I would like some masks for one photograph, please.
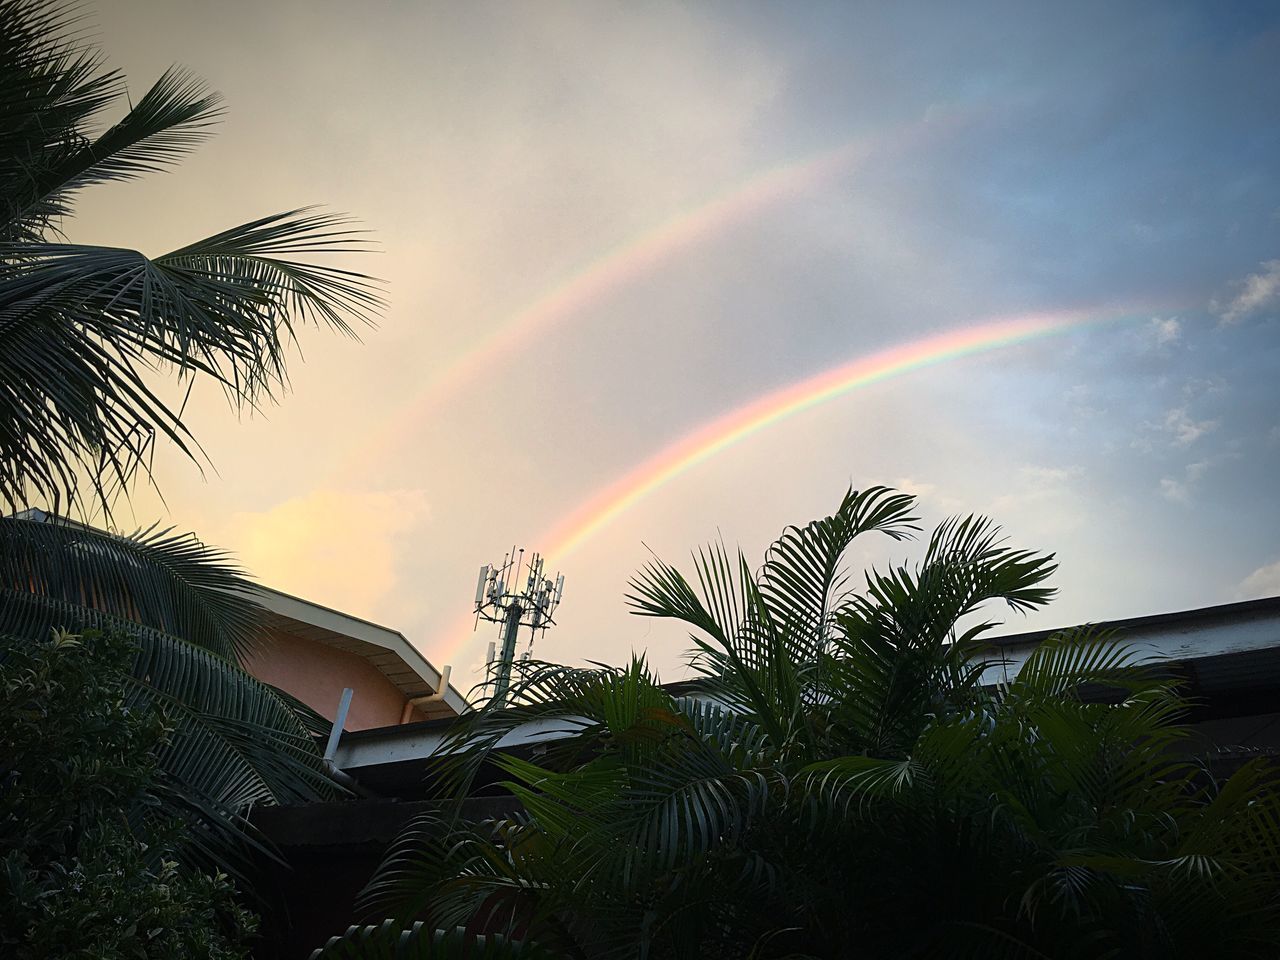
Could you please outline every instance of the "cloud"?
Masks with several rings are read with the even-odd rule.
[[[918,480],[913,477],[907,476],[898,479],[891,485],[895,488],[914,495],[920,498],[925,498],[936,492],[937,488],[936,484],[929,482]]]
[[[246,568],[264,585],[299,595],[360,617],[387,618],[385,602],[397,585],[401,543],[429,514],[424,493],[420,490],[358,491],[319,490],[285,501],[263,512],[235,512],[218,540],[236,552]]]
[[[1171,409],[1167,412],[1164,423],[1164,429],[1174,436],[1174,445],[1181,447],[1188,446],[1217,427],[1219,421],[1213,420],[1196,421],[1190,416],[1186,406],[1182,406]]]
[[[1019,529],[1025,524],[1028,516],[1035,517],[1035,535],[1054,539],[1065,536],[1083,524],[1089,514],[1076,482],[1085,473],[1079,465],[1059,466],[1024,464],[1018,467],[1008,479],[1003,493],[993,499],[989,509],[990,515],[1012,525],[1017,517]]]
[[[1255,599],[1266,597],[1280,596],[1280,560],[1255,570],[1244,579],[1237,587],[1235,593],[1236,599],[1241,600]]]
[[[965,505],[962,500],[952,495],[948,489],[932,482],[917,479],[912,476],[904,476],[890,484],[896,489],[915,495],[921,502],[924,508],[948,515],[965,512]]]
[[[1183,504],[1189,504],[1191,499],[1190,489],[1187,483],[1168,477],[1160,479],[1160,491],[1162,496],[1171,501]]]
[[[1054,485],[1060,485],[1073,478],[1080,476],[1083,472],[1079,466],[1063,467],[1042,466],[1029,464],[1018,467],[1018,475],[1021,480],[1037,489]]]
[[[1182,333],[1180,320],[1176,317],[1164,318],[1152,317],[1147,328],[1147,334],[1153,346],[1157,348],[1166,347],[1180,341]]]
[[[1221,376],[1210,376],[1206,377],[1192,378],[1185,382],[1182,389],[1183,396],[1189,398],[1197,398],[1203,396],[1222,393],[1228,388],[1226,382]]]
[[[1263,262],[1259,271],[1248,276],[1239,284],[1238,292],[1225,304],[1214,301],[1210,306],[1224,324],[1234,324],[1280,301],[1280,259]]]
[[[1182,479],[1167,477],[1161,478],[1159,487],[1162,496],[1171,501],[1185,505],[1190,504],[1193,494],[1201,479],[1211,465],[1211,461],[1203,460],[1186,465]]]

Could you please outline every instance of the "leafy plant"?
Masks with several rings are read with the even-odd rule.
[[[0,895],[0,946],[5,956],[21,960],[49,956],[131,960],[179,956],[224,960],[243,957],[256,920],[239,906],[226,875],[179,868],[182,825],[168,816],[163,767],[159,759],[174,728],[161,707],[132,695],[128,670],[134,653],[133,640],[118,634],[87,634],[80,638],[62,632],[46,643],[0,639]]]
[[[177,406],[155,393],[153,371],[172,370],[183,380],[205,379],[218,384],[237,408],[262,403],[286,383],[286,351],[300,324],[315,322],[349,335],[376,315],[382,302],[377,283],[362,274],[312,260],[365,249],[359,233],[345,217],[300,210],[265,216],[152,258],[134,250],[66,243],[60,229],[81,190],[101,183],[133,179],[171,167],[208,136],[221,111],[220,99],[189,73],[173,67],[136,101],[129,100],[124,80],[83,37],[78,6],[53,0],[0,0],[0,407],[0,503],[14,508],[43,499],[55,510],[108,505],[142,471],[147,474],[157,437],[194,459],[202,455]],[[103,118],[121,104],[127,108],[115,123]]]
[[[236,661],[258,641],[261,610],[252,598],[251,587],[227,556],[190,536],[154,529],[125,537],[50,518],[0,518],[0,633],[36,644],[57,629],[105,629],[132,637],[136,647],[121,685],[132,706],[154,706],[164,711],[172,730],[156,754],[163,775],[156,797],[171,816],[189,822],[180,850],[184,857],[235,875],[242,873],[244,853],[260,844],[244,816],[253,804],[292,802],[336,796],[338,789],[324,773],[314,736],[328,725],[308,707],[246,673]]]
[[[1280,803],[1274,771],[1254,762],[1220,784],[1183,747],[1185,705],[1171,682],[1139,663],[1118,638],[1085,627],[1045,641],[1009,683],[985,640],[991,602],[1026,611],[1049,602],[1053,557],[1008,547],[990,521],[975,517],[947,521],[934,531],[918,564],[868,572],[855,591],[842,559],[854,539],[875,532],[901,541],[914,531],[913,498],[884,488],[848,493],[831,517],[785,531],[757,570],[718,544],[697,553],[692,578],[656,559],[631,582],[634,612],[682,621],[693,629],[693,682],[673,691],[661,686],[642,658],[622,668],[577,669],[539,663],[525,665],[506,708],[481,710],[441,746],[437,772],[445,797],[398,840],[364,894],[365,907],[398,920],[519,936],[573,957],[1269,957],[1280,947]],[[460,814],[479,771],[498,768],[523,808],[519,815],[474,824]],[[503,737],[532,719],[561,730],[538,761],[498,749]]]

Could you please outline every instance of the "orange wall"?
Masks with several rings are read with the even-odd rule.
[[[373,665],[357,655],[272,630],[259,649],[248,658],[245,668],[255,677],[279,687],[301,700],[331,721],[335,718],[343,688],[350,687],[355,691],[344,728],[349,731],[399,724],[406,699],[405,695]],[[416,709],[414,719],[421,718]]]

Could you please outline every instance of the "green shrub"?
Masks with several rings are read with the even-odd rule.
[[[182,825],[159,815],[155,796],[165,788],[157,757],[170,731],[164,716],[154,709],[134,709],[126,699],[124,679],[135,648],[126,636],[88,632],[80,637],[63,633],[44,643],[0,638],[0,954],[13,958],[92,957],[98,960],[186,957],[219,960],[244,957],[256,919],[236,902],[234,887],[223,874],[208,875],[180,868],[176,854],[182,839]]]

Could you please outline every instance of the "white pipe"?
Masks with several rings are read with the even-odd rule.
[[[451,665],[444,665],[437,690],[431,694],[409,699],[405,704],[401,719],[401,724],[408,723],[411,717],[414,708],[429,703],[442,701],[448,691],[451,672]]]
[[[353,688],[343,688],[338,709],[331,730],[323,757],[327,761],[333,761],[336,756],[336,752],[340,737],[344,729],[346,720],[353,697]]]
[[[353,689],[344,688],[322,761],[322,767],[329,777],[346,788],[365,797],[375,796],[344,771],[337,767],[335,760],[338,743],[342,734],[353,696]]]

